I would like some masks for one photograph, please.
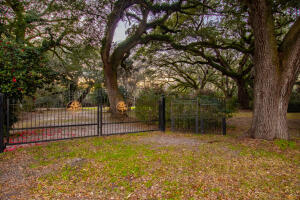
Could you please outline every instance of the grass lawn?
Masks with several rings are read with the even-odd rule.
[[[251,118],[252,116],[252,112],[250,111],[242,111],[232,114],[236,117],[242,117]],[[300,113],[287,113],[287,118],[290,119],[300,119]]]
[[[245,132],[250,128],[252,117],[252,111],[243,110],[233,114],[233,117],[227,120],[227,123],[229,130],[230,135],[234,136],[232,135],[238,136]],[[300,143],[300,113],[287,113],[287,117],[288,125],[290,136],[292,140],[298,140]]]
[[[157,132],[105,137],[99,137],[79,139],[48,143],[38,146],[18,149],[14,151],[0,154],[0,199],[155,199],[273,199],[300,199],[300,175],[299,171],[300,157],[300,142],[299,138],[300,128],[300,113],[288,114],[289,130],[292,136],[292,141],[287,142],[282,140],[270,141],[247,139],[237,139],[240,134],[249,128],[251,121],[251,112],[243,111],[234,115],[234,117],[228,120],[228,135],[202,135],[175,133],[168,132],[164,133]]]
[[[118,136],[87,138],[58,142],[54,142],[29,148],[21,148],[12,152],[7,152],[0,155],[0,199],[300,199],[299,180],[299,145],[294,142],[277,141],[273,142],[252,139],[238,140],[231,136],[211,135],[194,135],[174,133],[168,133],[151,132],[153,133],[133,134]]]

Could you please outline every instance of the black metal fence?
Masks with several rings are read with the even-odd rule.
[[[159,118],[162,106],[159,106],[160,99],[150,102],[143,100],[142,102],[137,99],[127,98],[124,100],[126,105],[124,117],[113,117],[110,111],[108,98],[100,95],[96,96],[88,96],[85,101],[79,102],[76,97],[66,98],[66,94],[62,93],[49,96],[41,97],[37,99],[26,99],[21,102],[7,99],[0,93],[0,149],[2,152],[5,146],[32,143],[69,139],[74,138],[98,136],[104,136],[118,134],[133,133],[160,130],[161,122],[159,124]]]
[[[170,126],[172,131],[179,131],[200,133],[204,134],[205,133],[217,133],[226,134],[226,105],[224,99],[219,99],[215,98],[211,99],[202,99],[198,98],[194,99],[186,99],[170,98]]]
[[[0,152],[3,152],[5,148],[4,133],[5,133],[4,130],[5,129],[4,126],[4,118],[5,114],[4,109],[4,95],[0,93]]]
[[[61,93],[49,96],[40,97],[36,99],[25,99],[21,102],[8,99],[2,94],[0,94],[0,153],[4,150],[6,146],[68,139],[84,137],[101,136],[120,134],[154,131],[158,130],[162,131],[166,131],[166,123],[171,129],[171,131],[179,131],[201,133],[219,133],[226,134],[226,127],[225,102],[219,99],[206,101],[199,99],[191,99],[165,98],[164,96],[138,99],[132,98],[124,98],[124,102],[126,106],[123,111],[127,113],[122,117],[113,117],[110,111],[110,106],[108,98],[100,92],[96,95],[90,95],[86,97],[84,101],[78,101],[79,98],[74,95],[70,98],[67,94]]]

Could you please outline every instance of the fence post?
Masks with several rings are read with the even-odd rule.
[[[171,131],[174,132],[175,130],[175,123],[174,119],[173,104],[173,98],[171,101],[170,111],[171,125]]]
[[[9,136],[10,124],[10,105],[9,107],[10,103],[8,96],[6,99],[7,99],[6,106],[7,106],[6,109],[6,140],[8,144],[9,142],[9,138],[10,134]]]
[[[226,135],[226,107],[227,105],[226,100],[225,98],[223,103],[224,109],[224,115],[222,119],[222,134],[225,135]]]
[[[98,90],[98,94],[97,97],[98,95],[97,104],[97,135],[100,136],[100,128],[99,130],[100,126],[100,105],[101,107],[100,103],[100,99],[99,92]]]
[[[159,127],[160,131],[163,131],[164,133],[165,129],[165,125],[166,121],[165,116],[165,97],[163,94],[159,103]]]
[[[0,94],[0,152],[3,152],[5,148],[4,137],[4,115],[5,117],[4,112],[4,96],[1,92]]]
[[[203,111],[203,105],[201,104],[201,100],[199,103],[200,118],[200,133],[203,134],[204,134],[204,119],[203,116],[204,118],[203,114],[202,109]]]
[[[198,117],[199,111],[199,102],[197,97],[196,101],[196,105],[197,103],[196,108],[196,116],[195,121],[196,119],[195,124],[196,134],[198,134],[199,126],[199,115]]]
[[[98,92],[97,107],[97,134],[98,136],[102,136],[102,92],[99,88]]]
[[[101,89],[100,94],[100,136],[102,136],[103,132],[102,133],[103,129],[102,131],[103,119],[103,103],[102,98],[103,100],[102,91]]]
[[[224,116],[222,119],[222,131],[223,135],[226,135],[226,119]]]

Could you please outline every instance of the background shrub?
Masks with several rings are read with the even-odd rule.
[[[292,92],[288,107],[288,112],[300,112],[300,93],[300,89],[298,89],[299,91],[295,90]]]
[[[158,91],[154,89],[145,89],[141,91],[136,99],[135,103],[135,107],[134,112],[135,110],[135,115],[137,118],[138,119],[144,121],[155,120],[159,119],[158,118],[159,109],[158,111],[159,101],[161,97],[161,91]]]

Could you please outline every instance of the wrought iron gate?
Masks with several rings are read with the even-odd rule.
[[[226,113],[225,115],[226,107],[224,99],[202,100],[198,98],[196,99],[171,99],[170,112],[171,131],[179,131],[200,133],[204,134],[205,133],[219,133],[226,134]]]
[[[2,152],[5,146],[32,143],[37,143],[51,141],[84,137],[101,136],[161,130],[163,126],[160,112],[164,112],[163,99],[158,99],[151,103],[147,102],[140,102],[139,105],[132,105],[132,101],[128,98],[125,103],[127,107],[121,112],[126,112],[123,118],[113,118],[109,109],[109,102],[107,98],[102,98],[101,96],[94,101],[84,102],[71,101],[71,102],[66,101],[63,94],[45,97],[35,101],[30,104],[6,99],[0,94],[0,149]],[[52,100],[56,100],[54,104]]]

